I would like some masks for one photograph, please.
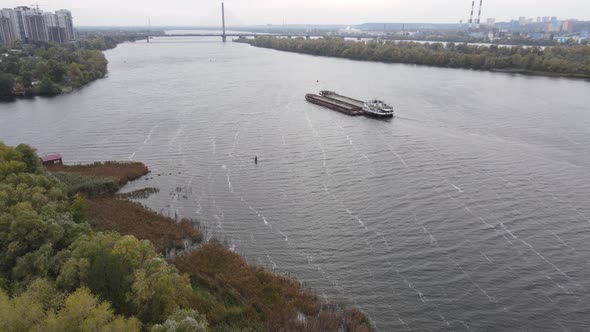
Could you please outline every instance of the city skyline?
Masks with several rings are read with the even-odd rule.
[[[471,6],[471,0],[451,0],[447,1],[425,0],[399,0],[395,1],[377,0],[327,0],[316,2],[305,0],[287,0],[279,3],[268,0],[245,1],[241,0],[226,0],[227,18],[229,26],[272,24],[357,24],[369,22],[442,23],[457,23],[461,20],[467,23]],[[67,8],[73,12],[78,26],[139,26],[146,25],[149,16],[154,26],[215,26],[219,25],[219,8],[221,1],[179,0],[168,2],[149,0],[142,1],[132,0],[123,2],[111,0],[81,2],[73,0],[48,0],[41,5],[47,12]],[[507,21],[524,16],[532,18],[547,16],[556,16],[562,19],[590,20],[590,3],[581,3],[575,0],[551,1],[533,1],[529,0],[516,2],[505,0],[484,0],[482,12],[482,22],[489,18],[495,18],[496,22]],[[21,1],[9,0],[4,2],[3,6],[11,8],[24,5]],[[585,12],[587,16],[578,16]],[[476,4],[477,12],[479,0]]]
[[[0,9],[0,42],[7,43],[19,41],[24,43],[35,42],[50,42],[63,43],[75,40],[76,36],[73,19],[71,11],[64,9],[60,9],[53,12],[44,11],[37,7],[33,8],[28,6],[19,6],[14,8],[4,8]]]

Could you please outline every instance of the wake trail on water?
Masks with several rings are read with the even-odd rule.
[[[362,157],[362,158],[366,160],[369,166],[371,166],[371,174],[376,176],[376,172],[373,166],[375,164],[364,152],[360,151],[359,150],[356,144],[355,144],[350,136],[351,134],[346,132],[344,128],[340,123],[339,121],[336,121],[337,126],[340,128],[340,133],[343,137],[345,136],[349,144],[352,148],[355,154]],[[366,169],[366,167],[363,168]]]
[[[577,287],[585,291],[585,288],[566,273],[550,261],[530,244],[524,240],[518,237],[511,231],[507,228],[503,222],[500,222],[500,225],[506,233],[510,235],[513,239],[518,241],[527,247],[536,255],[547,264],[553,268],[557,272],[573,283]],[[561,243],[572,250],[577,253],[576,251],[558,236],[555,232],[551,231],[551,232],[558,240]],[[511,208],[509,204],[501,197],[497,195],[497,196],[503,203],[507,209]],[[556,283],[555,283],[558,287],[563,289],[564,287]],[[535,200],[542,203],[542,201],[535,197]],[[568,294],[572,295],[573,293],[567,289]],[[579,296],[575,295],[574,296],[579,300]]]
[[[563,205],[570,205],[574,212],[575,211],[577,215],[587,222],[590,223],[590,219],[584,213],[580,212],[579,207],[574,205],[571,205],[571,202],[567,202],[559,198],[555,193],[555,191],[551,191],[547,192],[552,196],[553,199],[559,202]],[[531,176],[528,177],[528,178],[530,182],[534,184],[536,188],[540,188],[539,187],[543,188],[535,178]]]
[[[150,129],[141,146],[138,147],[135,151],[131,153],[129,157],[128,156],[129,161],[133,161],[137,153],[141,152],[148,143],[150,142],[153,135],[155,131],[159,128],[159,124],[156,124]]]
[[[325,148],[322,137],[313,124],[313,123],[309,117],[308,113],[305,109],[304,111],[305,117],[310,128],[315,137],[317,138],[316,142],[323,156],[322,161],[325,174],[330,174],[330,173],[327,167],[327,158]]]

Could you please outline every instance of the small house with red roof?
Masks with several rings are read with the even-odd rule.
[[[62,156],[59,154],[53,154],[51,155],[47,155],[43,157],[40,158],[41,163],[45,166],[46,165],[53,165],[57,164],[62,165],[63,163]]]

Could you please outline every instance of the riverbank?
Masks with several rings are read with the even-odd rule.
[[[257,37],[253,39],[239,38],[234,41],[248,44],[252,46],[312,55],[344,58],[355,60],[424,65],[447,68],[456,68],[516,73],[530,75],[590,79],[590,46],[584,45],[561,47],[549,47],[542,49],[535,47],[529,48],[521,47],[475,46],[463,44],[419,43],[412,42],[370,41],[365,43],[332,38],[314,39],[297,38],[293,39],[270,37]]]
[[[297,281],[250,264],[215,240],[204,244],[198,223],[185,219],[178,222],[155,213],[114,193],[126,179],[137,178],[137,169],[143,169],[141,177],[149,172],[138,163],[98,163],[93,165],[56,167],[56,173],[50,173],[39,165],[36,153],[25,144],[13,149],[0,143],[0,210],[2,214],[0,233],[0,304],[6,302],[10,308],[19,308],[20,294],[24,289],[28,297],[27,306],[37,308],[41,316],[34,319],[27,314],[15,315],[10,310],[0,312],[0,319],[11,322],[6,331],[16,330],[15,326],[31,329],[51,318],[51,312],[72,311],[70,298],[82,296],[107,305],[109,319],[96,324],[105,328],[116,322],[130,331],[168,325],[192,320],[206,331],[280,330],[285,331],[370,331],[371,327],[365,315],[359,311],[324,302]],[[56,294],[52,305],[44,305],[43,293],[37,289],[41,286]],[[160,256],[172,250],[182,253],[166,261]],[[93,318],[89,311],[79,315],[83,321]],[[61,182],[56,179],[72,177],[77,181]],[[96,190],[97,183],[110,191]],[[122,316],[131,317],[124,322]],[[118,185],[103,185],[108,182]]]
[[[149,240],[160,253],[185,252],[169,260],[180,272],[189,276],[196,294],[192,299],[192,306],[205,316],[212,327],[231,327],[295,331],[337,331],[344,325],[348,331],[370,331],[370,326],[366,317],[356,309],[349,310],[327,303],[323,303],[313,292],[303,289],[298,281],[279,275],[274,274],[262,268],[250,264],[237,254],[229,250],[215,240],[202,244],[203,234],[197,228],[198,222],[183,218],[178,221],[158,214],[137,203],[115,197],[113,192],[98,197],[91,195],[86,197],[87,203],[86,213],[97,229],[103,231],[115,231],[123,235],[129,235],[142,239]],[[107,162],[88,165],[56,166],[47,167],[52,172],[67,172],[83,176],[117,180],[121,184],[148,174],[147,167],[140,163],[127,163]]]
[[[0,45],[0,53],[2,57],[0,64],[0,99],[11,102],[17,98],[23,98],[39,96],[53,96],[72,92],[85,86],[94,81],[106,76],[108,69],[108,61],[102,51],[111,49],[123,42],[137,40],[136,36],[106,36],[86,35],[79,41],[66,44],[44,43],[39,42],[29,45]]]

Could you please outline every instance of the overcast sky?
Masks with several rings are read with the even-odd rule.
[[[368,22],[405,22],[458,23],[461,19],[467,22],[472,0],[225,0],[228,25],[279,24],[357,24]],[[209,0],[40,0],[39,5],[43,10],[50,11],[63,8],[70,9],[73,13],[76,25],[104,26],[109,25],[125,26],[134,25],[145,25],[149,16],[153,25],[219,25],[219,9],[221,1]],[[499,21],[505,21],[519,17],[556,16],[561,19],[572,18],[590,20],[590,0],[483,0],[482,20],[492,17]],[[0,0],[0,7],[13,7],[21,5],[29,5],[35,1]]]

